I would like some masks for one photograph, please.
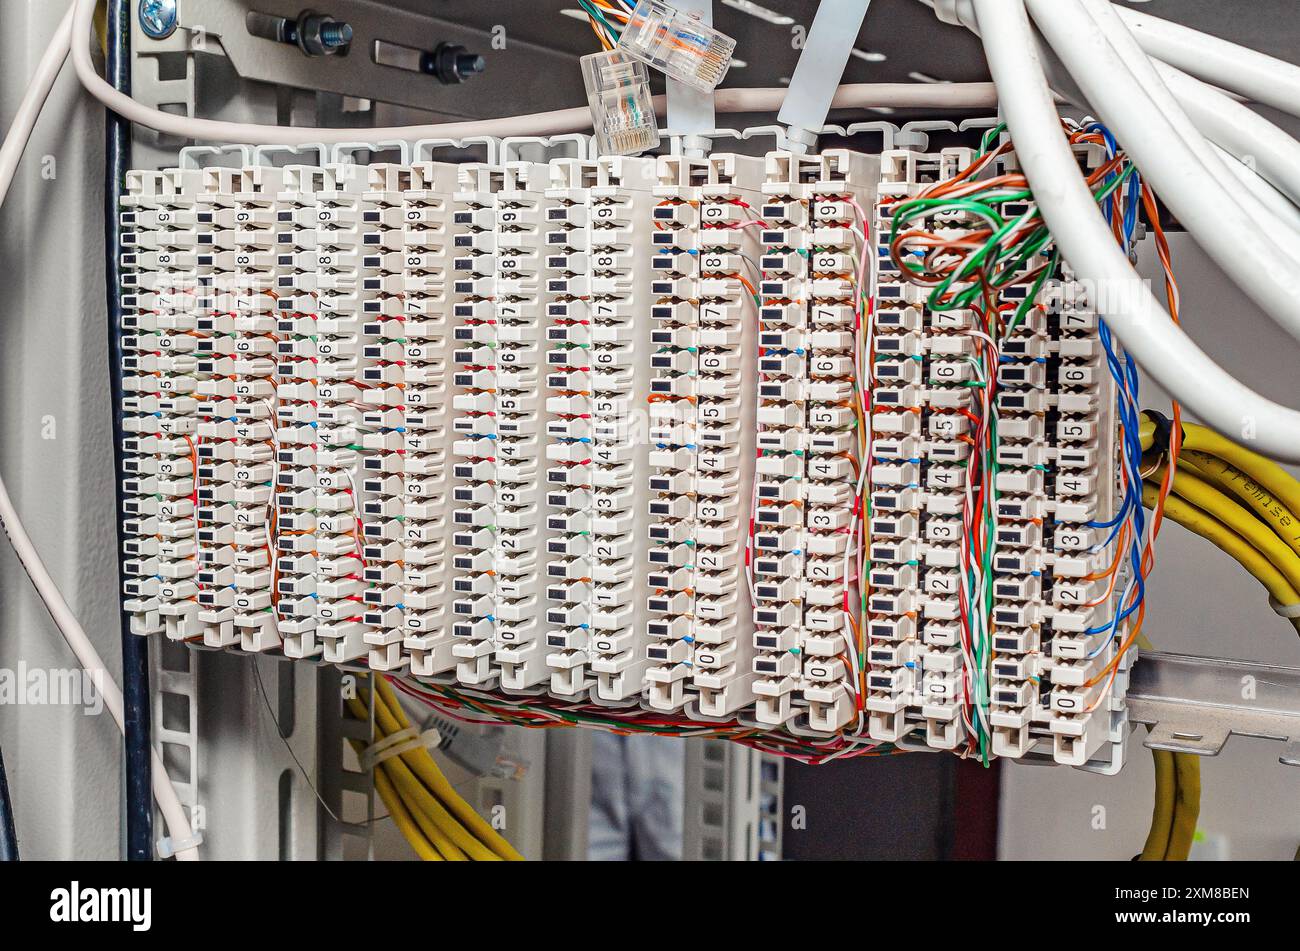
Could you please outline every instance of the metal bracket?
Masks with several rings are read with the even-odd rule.
[[[682,860],[745,861],[781,858],[783,760],[724,740],[687,740],[684,776],[685,801]]]
[[[1127,700],[1129,720],[1151,727],[1145,745],[1150,748],[1210,756],[1219,753],[1231,735],[1279,740],[1286,744],[1280,759],[1283,764],[1300,766],[1300,668],[1276,666],[1236,660],[1209,658],[1144,651],[1139,662],[1133,666]]]
[[[509,38],[508,62],[492,31],[460,24],[451,16],[439,17],[374,0],[332,0],[327,12],[352,26],[353,38],[346,55],[308,57],[294,46],[250,33],[248,0],[205,0],[178,6],[178,28],[163,40],[146,35],[134,21],[133,45],[139,62],[154,60],[150,72],[136,75],[149,99],[184,105],[191,116],[195,109],[195,55],[225,56],[239,78],[311,91],[323,91],[448,114],[477,114],[486,103],[511,101],[519,96],[519,74],[546,75],[547,81],[530,88],[531,101],[539,108],[556,108],[579,100],[582,89],[573,55],[517,36]],[[488,58],[488,70],[465,87],[480,108],[468,107],[465,89],[441,86],[433,77],[382,62],[377,50],[384,44],[413,51],[434,49],[441,41],[464,45]],[[295,19],[305,6],[301,0],[257,0],[256,14]],[[169,78],[158,57],[184,55],[184,73]]]
[[[164,766],[197,834],[203,835],[207,816],[196,816],[201,780],[204,776],[201,745],[199,741],[200,715],[198,665],[200,656],[183,645],[163,638],[151,645],[150,657],[151,667],[153,740],[162,753]],[[154,827],[159,836],[165,827],[156,812]]]

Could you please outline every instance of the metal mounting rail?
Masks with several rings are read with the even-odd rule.
[[[1282,741],[1285,745],[1279,762],[1300,767],[1300,668],[1268,665],[1245,661],[1199,657],[1158,652],[1143,652],[1140,662],[1133,666],[1127,700],[1129,720],[1151,728],[1145,744],[1149,748],[1216,756],[1232,734]]]

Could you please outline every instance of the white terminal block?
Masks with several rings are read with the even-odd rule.
[[[646,226],[654,202],[655,162],[651,159],[606,157],[596,162],[552,162],[546,227],[547,455],[546,485],[549,537],[546,580],[546,657],[552,693],[563,696],[587,694],[597,703],[622,705],[639,701],[646,667],[648,582],[635,557],[635,541],[645,538],[649,522],[647,471],[649,451],[640,415],[651,392],[651,320],[647,285],[652,275],[651,229]]]
[[[858,474],[865,463],[866,435],[855,423],[856,380],[868,372],[859,362],[865,295],[857,295],[859,249],[867,249],[866,230],[880,165],[873,157],[836,149],[819,156],[777,151],[766,156],[762,202],[755,220],[763,244],[759,344],[764,354],[758,366],[758,475],[754,492],[752,561],[755,578],[756,720],[775,727],[797,720],[803,729],[830,735],[856,718],[862,689],[858,668],[823,656],[856,658],[858,649],[851,612],[860,597],[850,527]],[[787,576],[799,580],[796,586],[781,583]]]
[[[404,300],[405,430],[403,443],[402,530],[402,627],[412,673],[427,676],[441,675],[455,666],[450,598],[453,562],[451,513],[456,502],[452,486],[453,408],[452,368],[454,350],[462,340],[473,340],[474,328],[456,325],[452,310],[455,215],[458,168],[453,164],[425,161],[411,167],[411,189],[404,194],[402,203]]]
[[[198,540],[195,394],[198,384],[198,361],[194,355],[198,310],[197,211],[202,173],[194,168],[159,172],[130,172],[121,205],[122,257],[121,324],[124,444],[121,448],[126,516],[123,597],[133,633],[185,640],[201,635],[199,575],[203,567]]]
[[[819,737],[855,732],[910,748],[966,750],[972,739],[968,689],[986,691],[989,754],[1114,768],[1129,657],[1107,691],[1094,682],[1119,648],[1106,638],[1116,599],[1098,579],[1118,554],[1108,525],[1119,504],[1114,394],[1091,313],[1068,271],[1044,286],[995,367],[999,425],[991,612],[978,651],[970,644],[962,559],[971,447],[981,409],[975,312],[930,310],[926,290],[903,281],[888,252],[891,205],[968,164],[972,151],[798,154],[512,159],[456,164],[420,159],[392,164],[328,161],[311,149],[279,166],[239,154],[206,168],[131,173],[123,205],[123,473],[128,515],[123,599],[134,631],[222,648],[367,666],[513,696],[537,695]],[[928,224],[957,236],[972,223],[952,214]]]
[[[919,573],[923,601],[882,594],[870,598],[870,731],[878,739],[952,750],[967,743],[971,715],[966,690],[986,697],[990,755],[1046,757],[1071,765],[1115,770],[1122,752],[1115,740],[1126,676],[1122,669],[1104,704],[1099,684],[1081,691],[1089,676],[1074,668],[1060,681],[1038,659],[1044,651],[1085,656],[1092,674],[1114,657],[1120,643],[1082,633],[1107,627],[1117,606],[1103,586],[1076,583],[1072,578],[1104,568],[1116,555],[1114,537],[1085,523],[1107,523],[1117,510],[1118,451],[1111,379],[1097,364],[1096,316],[1057,306],[1071,295],[1069,277],[1047,282],[1025,318],[1003,345],[996,372],[999,437],[992,585],[994,605],[980,645],[970,645],[959,598],[968,448],[976,390],[970,312],[929,310],[925,290],[904,281],[888,250],[893,205],[956,173],[973,157],[966,149],[929,154],[902,149],[882,155],[881,203],[875,206],[878,288],[874,325],[872,498],[877,516],[872,522],[872,557]],[[926,225],[958,235],[978,222],[932,215]],[[1022,285],[1001,292],[1002,301],[1017,308],[1025,299]],[[915,498],[904,515],[904,490],[925,488],[924,506]],[[1074,571],[1065,558],[1083,553],[1090,559]]]
[[[753,702],[753,609],[745,580],[748,543],[742,503],[752,498],[755,472],[756,346],[752,273],[745,270],[744,257],[756,260],[760,248],[752,228],[733,228],[732,211],[757,208],[762,180],[762,160],[733,155],[715,155],[704,160],[672,155],[660,159],[652,225],[656,226],[654,276],[650,282],[656,369],[649,398],[651,489],[648,562],[651,572],[648,705],[669,712],[685,707],[704,718],[728,717]],[[739,247],[741,255],[721,253]]]

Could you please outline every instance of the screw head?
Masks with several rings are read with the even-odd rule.
[[[173,34],[177,28],[178,13],[176,0],[139,0],[138,17],[142,31],[152,39],[163,39]]]

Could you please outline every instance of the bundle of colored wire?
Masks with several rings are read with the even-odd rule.
[[[394,822],[422,860],[520,861],[522,856],[452,788],[426,747],[403,742],[413,732],[399,701],[385,680],[374,676],[374,727],[376,744],[385,744],[389,750],[401,750],[394,755],[382,756],[374,768],[375,788]],[[370,692],[363,690],[361,696],[348,699],[349,710],[356,719],[370,721]],[[352,742],[360,757],[366,752],[361,741]]]
[[[891,211],[890,255],[910,281],[931,288],[927,304],[934,311],[970,309],[980,325],[968,333],[977,339],[974,427],[963,514],[965,526],[960,564],[963,643],[976,697],[987,696],[992,614],[998,465],[997,372],[1003,345],[1038,303],[1043,286],[1060,271],[1061,261],[1023,174],[999,170],[998,161],[1015,150],[1013,142],[997,140],[1007,130],[1000,124],[987,132],[975,157],[963,171],[897,203]],[[1133,628],[1140,626],[1145,574],[1153,563],[1140,494],[1142,479],[1137,400],[1138,376],[1132,359],[1119,353],[1103,320],[1100,335],[1117,391],[1117,416],[1126,435],[1122,453],[1125,494],[1115,518],[1091,526],[1110,530],[1099,550],[1117,550],[1110,569],[1096,577],[1112,579],[1105,598],[1112,597],[1126,552],[1131,574],[1109,622],[1086,633],[1100,639],[1091,656],[1109,649],[1125,621],[1137,614]],[[1065,130],[1072,146],[1104,146],[1107,160],[1083,176],[1111,224],[1116,240],[1127,250],[1134,239],[1144,188],[1134,166],[1099,122],[1080,126],[1066,120]],[[989,734],[985,709],[968,701],[967,725],[980,755],[986,762]],[[998,303],[997,295],[1011,286],[1027,287],[1020,304]],[[1113,678],[1129,638],[1103,673]],[[937,226],[948,219],[963,222],[962,230],[950,231]],[[1023,203],[1024,211],[1007,216],[1008,203]]]
[[[734,720],[719,723],[695,721],[681,715],[666,714],[634,708],[618,710],[579,701],[571,702],[540,696],[514,700],[459,686],[454,687],[427,682],[392,679],[391,684],[405,694],[417,699],[445,715],[473,723],[497,723],[543,729],[577,727],[629,735],[640,733],[729,740],[765,753],[816,766],[840,758],[887,755],[897,752],[889,743],[878,743],[865,736],[845,734],[819,739],[798,736],[782,731],[760,731]]]
[[[625,0],[578,0],[579,5],[587,15],[591,28],[601,43],[603,49],[610,50],[616,46],[622,30],[635,6]]]

